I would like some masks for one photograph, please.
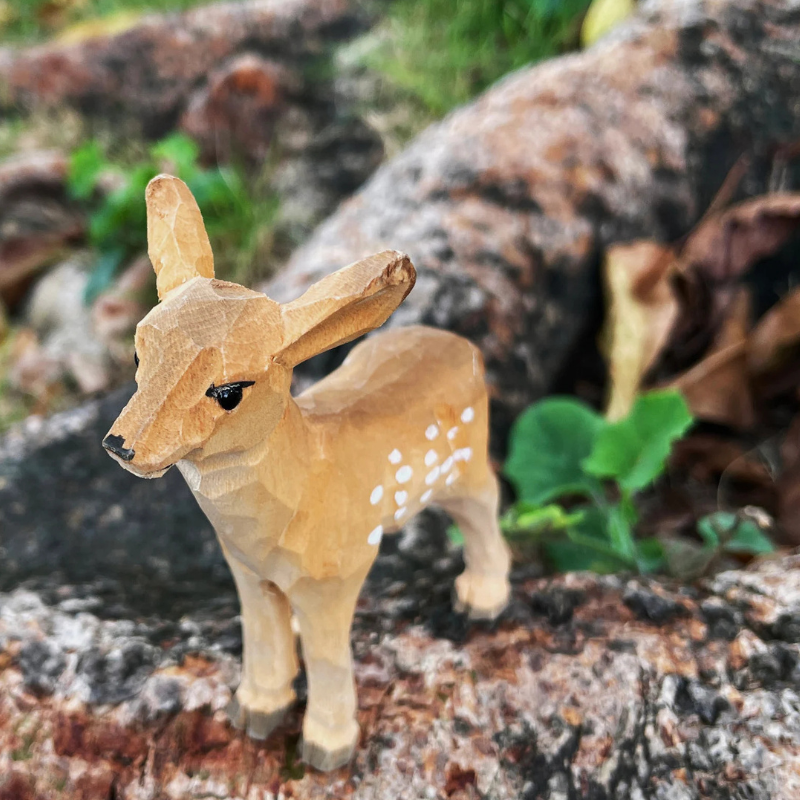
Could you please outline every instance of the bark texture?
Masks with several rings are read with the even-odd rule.
[[[291,237],[305,236],[310,228],[364,182],[384,157],[381,139],[354,111],[354,98],[341,95],[328,62],[335,45],[365,30],[371,21],[362,4],[343,0],[250,0],[212,4],[183,14],[149,15],[123,33],[68,44],[56,42],[24,49],[0,48],[0,112],[19,114],[43,108],[69,106],[88,118],[148,138],[158,138],[180,128],[200,143],[203,159],[209,162],[244,161],[248,168],[258,168],[272,152],[279,162],[273,178],[283,201],[281,218]]]
[[[65,184],[67,161],[60,153],[49,151],[38,151],[7,160],[0,165],[0,301],[12,308],[21,300],[37,272],[64,249],[67,244],[79,240],[84,232],[84,221],[80,211],[67,195]]]
[[[463,567],[460,552],[447,545],[445,516],[426,512],[397,537],[386,537],[360,599],[353,634],[362,739],[353,767],[328,776],[303,771],[295,759],[305,690],[302,676],[296,681],[301,703],[269,740],[256,744],[230,728],[223,711],[240,676],[241,636],[236,594],[211,529],[176,471],[155,482],[137,480],[108,460],[98,444],[126,399],[127,389],[103,401],[41,421],[34,418],[0,442],[0,782],[2,800],[225,797],[264,800],[282,797],[457,798],[724,800],[791,800],[800,788],[800,555],[778,558],[745,571],[724,573],[699,588],[582,574],[543,580],[530,565],[513,573],[513,602],[496,625],[474,624],[451,610],[452,582]]]
[[[70,105],[89,114],[118,115],[137,120],[148,135],[157,136],[173,129],[190,96],[222,63],[243,52],[254,52],[300,63],[321,52],[327,43],[357,31],[361,24],[347,0],[251,0],[210,5],[182,14],[146,16],[140,23],[119,34],[70,44],[50,43],[19,51],[8,48],[0,50],[0,80],[2,103],[6,108]]]
[[[266,291],[280,301],[291,299],[325,274],[365,255],[389,247],[409,252],[419,272],[418,284],[392,324],[425,323],[454,330],[481,344],[496,393],[496,422],[503,428],[524,405],[550,390],[569,363],[583,333],[596,330],[601,307],[598,263],[602,249],[610,243],[639,238],[671,241],[686,233],[703,212],[732,165],[745,152],[753,157],[753,167],[744,186],[746,194],[765,191],[773,147],[800,135],[800,65],[795,44],[800,36],[800,7],[785,0],[745,0],[741,2],[645,2],[639,14],[588,51],[518,71],[420,136],[402,154],[383,166],[362,190],[320,226]],[[331,361],[314,364],[309,374],[326,370]]]
[[[385,543],[358,609],[353,633],[362,738],[352,767],[327,775],[302,770],[295,757],[301,722],[300,708],[265,742],[253,742],[229,726],[223,710],[238,680],[240,643],[233,592],[210,595],[198,582],[190,609],[178,598],[167,616],[137,610],[138,592],[111,578],[78,586],[18,588],[0,599],[0,797],[27,800],[35,798],[268,798],[287,797],[422,798],[612,798],[793,800],[800,790],[800,556],[783,557],[746,571],[722,573],[700,590],[577,574],[550,581],[516,573],[513,604],[495,627],[471,624],[450,610],[449,592],[461,558],[425,523]]]

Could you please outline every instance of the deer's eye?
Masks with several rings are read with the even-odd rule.
[[[254,384],[252,380],[227,384],[217,387],[213,385],[207,390],[206,395],[213,398],[217,401],[221,408],[227,411],[231,411],[236,408],[241,401],[243,396],[243,389]]]
[[[138,355],[135,351],[134,354],[134,358],[135,366],[138,367],[140,362]]]

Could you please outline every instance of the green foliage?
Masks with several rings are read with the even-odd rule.
[[[527,503],[538,504],[545,503],[556,497],[571,494],[593,495],[601,491],[601,484],[583,469],[583,461],[590,456],[603,424],[602,418],[594,411],[578,401],[570,398],[550,398],[530,407],[516,420],[510,442],[510,452],[504,471],[517,488],[519,498]]]
[[[186,182],[198,202],[217,258],[217,274],[241,280],[259,242],[259,227],[271,222],[277,210],[277,202],[272,194],[255,206],[249,190],[239,172],[230,168],[202,168],[198,163],[199,151],[194,141],[182,134],[173,134],[150,147],[144,158],[137,163],[125,165],[109,162],[97,141],[89,141],[71,154],[68,183],[72,196],[90,204],[88,240],[98,254],[87,288],[88,301],[108,286],[124,263],[146,249],[146,218],[145,189],[150,179],[160,172],[175,174]],[[225,254],[235,253],[226,263]],[[112,187],[101,192],[101,187]]]
[[[524,546],[533,542],[541,548],[555,571],[588,570],[604,573],[625,569],[649,572],[666,569],[683,578],[699,577],[721,553],[757,555],[772,552],[774,546],[754,521],[737,513],[719,512],[699,520],[697,528],[702,544],[686,540],[636,539],[634,532],[638,519],[635,495],[650,486],[661,475],[673,443],[685,434],[693,421],[682,395],[674,391],[655,391],[640,396],[626,418],[612,424],[577,399],[552,397],[533,405],[520,416],[513,428],[505,473],[517,489],[518,501],[501,520],[501,528],[510,540]],[[551,502],[559,498],[567,506]]]
[[[591,454],[581,465],[586,472],[599,478],[609,478],[615,480],[626,493],[640,491],[649,485],[661,474],[672,443],[683,435],[692,423],[692,419],[682,395],[676,392],[653,392],[639,397],[627,418],[615,423],[605,425],[598,435]]]
[[[774,551],[774,545],[753,520],[745,518],[731,512],[717,512],[700,520],[697,527],[698,532],[702,539],[706,550],[716,552],[720,551],[739,554],[756,555],[766,554]]]
[[[626,568],[648,573],[664,566],[666,555],[662,544],[654,539],[638,540],[633,536],[638,514],[633,495],[649,486],[661,474],[671,446],[690,427],[692,419],[682,395],[673,391],[660,391],[640,396],[626,419],[611,424],[578,400],[552,397],[529,408],[514,425],[505,472],[514,485],[520,499],[503,520],[503,528],[512,538],[539,539],[550,562],[557,570],[584,569],[606,572]],[[540,505],[554,499],[571,497],[577,503],[567,511],[558,505]]]
[[[578,25],[591,0],[398,0],[389,9],[389,43],[370,55],[367,63],[380,71],[397,87],[415,98],[434,115],[444,114],[453,107],[468,100],[509,71],[538,60],[555,55],[577,40]]]
[[[0,37],[6,42],[24,43],[44,39],[67,26],[88,20],[101,20],[115,15],[149,11],[160,12],[184,10],[198,4],[204,0],[55,0],[0,0]]]

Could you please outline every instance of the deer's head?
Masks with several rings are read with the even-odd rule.
[[[292,369],[296,364],[380,326],[413,288],[415,273],[408,256],[391,251],[372,256],[327,276],[290,304],[279,304],[259,292],[214,278],[213,257],[200,211],[188,187],[176,178],[164,175],[154,178],[146,188],[148,251],[156,273],[160,303],[139,323],[135,334],[138,389],[103,440],[103,445],[122,466],[140,477],[158,477],[179,460],[247,449],[270,434],[283,416],[289,396]]]

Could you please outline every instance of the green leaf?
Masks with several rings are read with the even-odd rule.
[[[99,144],[95,141],[90,141],[71,153],[67,178],[69,190],[73,197],[84,200],[90,198],[95,189],[99,175],[107,165]]]
[[[613,573],[620,569],[620,563],[614,559],[572,541],[551,542],[543,546],[545,556],[553,570],[559,572],[582,571],[591,571],[603,574]]]
[[[457,525],[450,525],[447,529],[447,534],[452,544],[459,546],[463,546],[464,542],[463,534],[460,529]]]
[[[748,519],[744,519],[732,512],[724,512],[720,511],[707,516],[698,521],[697,529],[707,548],[716,549],[721,548],[728,552],[758,555],[773,552],[775,548],[772,542],[763,532],[756,523]]]
[[[638,518],[635,508],[629,498],[622,498],[621,502],[612,506],[608,509],[607,524],[608,536],[614,552],[623,560],[630,563],[636,561],[636,546],[633,535],[633,526]]]
[[[570,494],[590,495],[602,491],[599,483],[584,473],[580,463],[591,453],[599,433],[605,424],[602,418],[583,403],[569,398],[550,398],[530,406],[517,420],[512,430],[510,442],[510,454],[505,466],[505,473],[514,485],[521,500],[536,504],[542,504],[554,498]]]
[[[151,156],[158,161],[165,163],[162,168],[171,170],[183,180],[188,182],[198,170],[197,163],[199,156],[199,146],[188,136],[181,133],[175,133],[161,140],[150,148]]]
[[[666,560],[666,555],[664,545],[657,538],[640,539],[636,543],[636,561],[640,573],[649,573],[659,571],[665,566]]]
[[[557,504],[552,504],[541,507],[534,507],[523,511],[516,517],[516,527],[531,531],[544,529],[555,530],[565,530],[577,524],[582,520],[584,515],[581,511],[570,513]]]
[[[591,453],[581,464],[588,473],[599,478],[611,478],[616,480],[625,491],[633,493],[650,485],[661,473],[673,442],[682,436],[691,425],[692,418],[682,394],[672,390],[647,393],[638,398],[628,417],[616,423],[606,425],[599,433]]]
[[[697,530],[706,547],[716,550],[720,545],[721,538],[726,539],[735,526],[737,521],[736,514],[729,512],[717,512],[700,519],[697,524]]]
[[[116,248],[108,251],[101,252],[89,276],[84,292],[84,302],[91,303],[99,294],[110,286],[125,256],[124,248]]]
[[[774,552],[775,547],[771,541],[753,521],[740,519],[731,538],[725,543],[724,548],[727,552],[736,553],[743,553],[757,555]]]

